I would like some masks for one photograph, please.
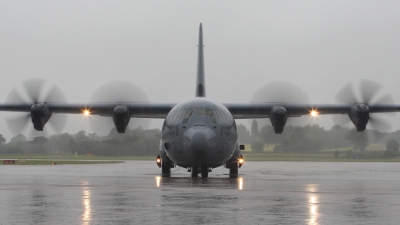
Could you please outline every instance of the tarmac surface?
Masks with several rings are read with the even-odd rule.
[[[173,224],[307,224],[311,225],[324,224],[399,224],[400,215],[400,163],[375,163],[285,162],[246,162],[239,171],[240,175],[238,179],[229,179],[225,168],[216,168],[206,180],[190,178],[190,173],[181,168],[173,169],[172,178],[164,178],[160,176],[160,170],[153,161],[128,161],[124,163],[112,164],[36,166],[22,165],[0,165],[0,224]]]

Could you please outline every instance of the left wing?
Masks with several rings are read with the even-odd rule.
[[[44,114],[47,110],[51,113],[62,114],[83,114],[85,110],[89,111],[91,115],[109,116],[113,116],[113,110],[118,106],[125,106],[128,110],[131,117],[146,118],[165,118],[170,110],[177,104],[175,103],[130,103],[119,102],[115,103],[95,103],[89,104],[75,103],[18,103],[0,104],[0,111],[20,112],[43,111]]]
[[[0,111],[21,112],[28,112],[35,129],[41,131],[49,120],[53,114],[86,114],[112,117],[115,125],[118,132],[124,133],[131,117],[144,118],[165,118],[169,112],[177,103],[159,103],[127,102],[105,103],[90,103],[86,104],[72,103],[53,103],[12,103],[0,104]],[[23,123],[19,126],[23,127]]]

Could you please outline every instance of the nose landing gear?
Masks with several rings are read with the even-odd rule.
[[[193,166],[188,169],[188,172],[191,172],[191,177],[194,178],[198,178],[198,174],[201,173],[202,179],[208,178],[208,173],[212,171],[211,168],[207,167],[200,167],[200,168],[196,166]]]
[[[208,178],[208,176],[209,168],[207,167],[201,167],[202,180],[203,179]]]
[[[191,177],[194,178],[198,178],[198,167],[196,166],[192,166],[191,169]]]

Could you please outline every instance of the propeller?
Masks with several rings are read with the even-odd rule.
[[[46,89],[46,82],[44,79],[32,78],[24,81],[20,89],[14,87],[11,91],[6,98],[6,103],[31,103],[33,104],[43,102],[67,102],[66,96],[64,94],[57,86],[51,86]],[[28,125],[31,121],[30,113],[17,113],[20,115],[14,115],[10,117],[5,119],[6,124],[9,129],[13,135],[17,135],[26,132],[29,127]],[[56,132],[60,132],[64,129],[67,122],[68,117],[67,115],[53,114],[45,126],[49,126],[52,131]],[[34,131],[33,124],[29,136],[43,136],[43,132]]]
[[[290,82],[282,81],[274,81],[263,86],[258,89],[253,95],[250,102],[283,102],[290,103],[288,102],[294,103],[298,102],[299,103],[310,103],[310,99],[307,93],[303,89],[296,85]],[[288,118],[286,125],[303,125],[308,124],[309,118],[305,117],[301,117],[292,120]],[[261,128],[269,123],[269,120],[262,119],[258,119],[257,121],[260,129]]]
[[[364,80],[359,81],[358,83],[351,82],[343,86],[338,92],[335,97],[338,102],[347,103],[354,103],[375,104],[393,104],[394,100],[392,96],[388,94],[381,94],[381,90],[383,89],[383,86],[377,82],[370,80]],[[394,118],[395,114],[370,114],[368,124],[371,128],[375,130],[388,131],[391,129],[391,123],[386,120],[384,116],[390,116]],[[349,126],[351,122],[347,115],[333,115],[332,118],[333,123],[342,126]]]
[[[113,103],[118,102],[123,103],[142,102],[149,102],[149,98],[146,94],[141,88],[134,84],[126,81],[111,81],[101,86],[94,92],[89,101],[89,103],[102,102],[111,102]],[[112,117],[107,117],[98,116],[92,117],[89,121],[89,126],[91,130],[100,136],[105,136],[110,133],[110,129],[114,128],[114,123]],[[131,130],[140,127],[148,129],[150,125],[150,119],[132,118],[131,119],[127,128]]]

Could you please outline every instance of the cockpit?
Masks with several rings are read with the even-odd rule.
[[[176,113],[173,118],[173,120],[183,120],[188,119],[191,117],[207,117],[211,119],[213,123],[216,123],[216,120],[224,120],[225,118],[224,114],[215,106],[214,105],[213,109],[209,108],[189,108],[185,105],[183,105]]]

